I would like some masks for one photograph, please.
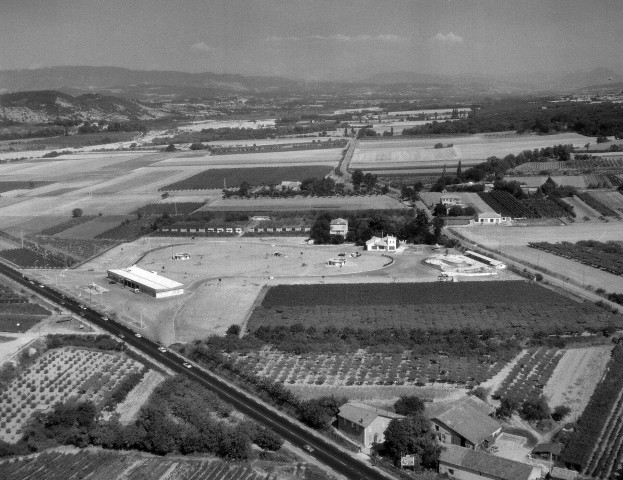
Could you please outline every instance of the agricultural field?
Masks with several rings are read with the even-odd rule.
[[[0,395],[0,439],[11,443],[20,440],[23,426],[34,412],[44,411],[56,403],[72,400],[81,401],[90,400],[99,408],[108,405],[115,390],[127,376],[136,373],[143,374],[145,366],[120,353],[106,353],[66,347],[47,351],[24,372],[12,381]]]
[[[0,194],[8,192],[15,190],[30,190],[38,188],[52,183],[54,182],[36,181],[24,181],[14,180],[12,181],[0,181]]]
[[[522,352],[522,356],[517,361],[499,387],[494,393],[494,398],[512,398],[522,403],[527,400],[533,400],[538,398],[542,394],[545,387],[555,370],[563,354],[562,350],[542,348],[533,348]]]
[[[575,223],[563,226],[493,227],[466,227],[454,226],[450,229],[470,241],[518,260],[528,265],[537,266],[558,276],[556,283],[562,286],[563,282],[570,282],[580,286],[592,287],[593,289],[602,288],[607,291],[623,291],[623,277],[589,267],[576,261],[547,253],[538,251],[527,245],[532,242],[541,242],[546,237],[550,243],[588,241],[594,240],[605,242],[623,238],[623,222],[582,222],[581,212],[576,209],[577,218]]]
[[[82,477],[91,480],[267,480],[304,480],[308,478],[321,479],[332,479],[328,475],[320,473],[317,467],[298,462],[290,463],[270,461],[238,462],[226,462],[210,458],[194,457],[174,458],[147,456],[134,453],[83,450],[77,453],[56,451],[52,450],[38,455],[0,460],[0,477],[13,480],[31,480],[35,478],[44,478],[48,480],[77,480]]]
[[[381,140],[359,141],[349,168],[377,172],[388,175],[394,170],[403,174],[409,171],[423,173],[441,172],[445,166],[451,172],[461,160],[463,169],[483,161],[490,156],[497,156],[501,158],[509,154],[517,155],[524,150],[564,144],[584,145],[589,138],[575,134],[561,134],[544,136],[532,135],[518,135],[513,132],[503,134],[483,134],[454,137],[412,138],[394,138],[390,140]],[[452,144],[452,147],[434,149],[435,143],[441,143],[446,146]]]
[[[573,197],[562,198],[561,200],[569,205],[573,208],[576,215],[576,221],[588,222],[592,221],[599,220],[603,218],[601,214],[592,208],[584,202],[578,197],[575,196]]]
[[[607,345],[591,347],[570,348],[565,350],[549,380],[542,391],[550,406],[564,405],[572,409],[568,417],[577,420],[585,409],[597,385],[603,376],[611,356],[611,352],[614,345]]]
[[[250,168],[215,169],[207,170],[181,181],[159,188],[163,191],[176,190],[198,190],[222,188],[226,186],[231,188],[238,187],[244,182],[254,186],[265,185],[277,185],[283,181],[301,181],[310,178],[323,178],[333,170],[331,166],[304,166],[299,167],[272,167]]]
[[[135,420],[140,409],[147,400],[151,394],[166,378],[161,373],[153,370],[149,370],[135,387],[128,394],[125,400],[116,406],[115,412],[119,414],[119,422],[126,425]]]
[[[134,212],[135,214],[150,215],[161,215],[165,214],[172,215],[188,215],[204,206],[206,202],[173,202],[167,203],[149,204],[141,207]]]
[[[341,147],[331,149],[305,150],[297,151],[275,152],[241,153],[224,155],[212,155],[198,151],[179,154],[170,154],[169,157],[152,164],[155,168],[168,167],[182,167],[225,168],[275,167],[327,165],[336,166],[341,157],[343,151]]]
[[[594,198],[602,203],[614,211],[623,212],[623,194],[617,191],[591,191],[590,193]]]
[[[27,297],[18,293],[6,283],[3,280],[4,277],[0,277],[0,331],[5,332],[22,332],[27,330],[49,316],[50,312],[38,304],[31,303]]]
[[[535,284],[522,281],[482,282],[475,281],[464,283],[341,284],[337,285],[280,285],[269,289],[261,304],[255,308],[246,327],[253,332],[261,328],[290,327],[294,325],[312,326],[321,331],[326,328],[391,329],[417,329],[433,331],[468,328],[480,331],[489,329],[501,335],[517,335],[529,337],[538,331],[550,333],[579,332],[602,329],[618,317],[590,303],[578,303]]]
[[[506,362],[506,358],[451,357],[443,355],[414,356],[410,350],[397,354],[368,353],[364,348],[353,354],[315,353],[296,355],[278,351],[263,349],[248,353],[233,353],[228,356],[238,367],[274,382],[282,383],[288,386],[349,386],[353,385],[364,386],[416,386],[421,387],[429,384],[444,383],[460,386],[473,386],[485,381],[500,371]]]
[[[213,200],[199,211],[260,211],[271,212],[305,210],[363,210],[386,209],[402,209],[407,208],[402,202],[386,195],[363,195],[342,197],[338,196],[326,197],[311,197],[277,198],[261,197],[252,199],[234,198],[226,199],[218,198]]]
[[[581,241],[574,244],[567,242],[553,244],[548,242],[539,242],[529,243],[530,247],[549,253],[566,258],[575,260],[583,264],[609,272],[615,275],[623,275],[623,245],[613,242],[605,243],[594,241]]]
[[[587,192],[581,192],[576,195],[581,199],[581,200],[604,217],[612,217],[620,219],[619,214],[597,199],[591,193]]]
[[[22,268],[67,268],[74,264],[76,260],[65,255],[61,255],[44,250],[34,251],[28,248],[16,248],[10,249],[0,250],[0,257]]]
[[[522,203],[535,213],[540,218],[558,218],[570,216],[570,214],[551,200],[544,198],[528,198],[522,200]]]
[[[235,128],[249,128],[254,129],[275,127],[276,119],[269,119],[245,120],[204,120],[195,122],[177,127],[178,130],[187,131],[200,131],[204,129]]]
[[[623,462],[623,371],[621,367],[623,360],[623,346],[617,345],[612,352],[612,356],[607,368],[607,372],[596,388],[586,408],[578,421],[578,428],[573,434],[562,455],[562,460],[594,478],[617,478],[622,472]]]
[[[96,218],[96,216],[82,216],[78,217],[75,217],[65,222],[46,229],[39,232],[40,235],[47,236],[52,236],[64,232],[64,231],[74,227],[90,221]]]
[[[479,192],[478,194],[482,200],[490,206],[492,211],[500,214],[504,217],[517,218],[525,218],[529,219],[534,218],[538,218],[537,214],[511,194],[505,191],[493,190],[489,192]]]
[[[105,240],[113,242],[125,242],[134,240],[148,233],[154,232],[151,226],[156,218],[155,216],[148,216],[150,215],[139,218],[127,218],[118,225],[103,232],[96,235],[94,239]]]

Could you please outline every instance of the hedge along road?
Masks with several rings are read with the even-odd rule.
[[[39,282],[33,283],[18,271],[0,262],[0,273],[43,296],[68,310],[80,315],[103,330],[118,336],[123,335],[126,343],[177,373],[185,375],[211,389],[224,400],[252,419],[271,428],[285,439],[299,448],[309,444],[314,450],[309,455],[350,479],[361,480],[384,480],[395,478],[380,472],[352,456],[350,452],[327,440],[282,412],[276,410],[257,399],[228,383],[213,373],[195,365],[191,368],[184,367],[184,363],[191,364],[187,359],[171,351],[164,353],[158,351],[159,345],[144,337],[136,337],[136,332],[112,320],[104,321],[100,313],[63,294],[50,287],[40,287]]]

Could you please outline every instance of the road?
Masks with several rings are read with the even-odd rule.
[[[250,395],[242,392],[211,372],[201,368],[172,351],[161,352],[157,349],[161,346],[142,336],[125,326],[112,320],[104,320],[102,314],[51,287],[29,278],[17,270],[0,262],[0,273],[35,292],[65,309],[77,314],[102,329],[124,340],[128,344],[177,373],[185,375],[199,382],[217,394],[224,400],[252,419],[272,429],[295,446],[302,448],[307,445],[314,449],[309,454],[338,473],[355,480],[386,480],[391,477],[382,473],[347,453],[342,449],[328,441],[285,414],[270,408]]]

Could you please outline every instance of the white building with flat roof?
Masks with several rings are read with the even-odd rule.
[[[121,269],[115,269],[107,270],[107,275],[110,279],[129,287],[150,295],[156,298],[162,298],[184,294],[184,285],[175,281],[162,276],[156,272],[145,270],[135,265]]]

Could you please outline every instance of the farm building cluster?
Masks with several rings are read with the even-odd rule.
[[[577,475],[576,473],[553,466],[554,455],[561,449],[559,444],[540,444],[531,451],[527,450],[523,461],[519,461],[515,458],[507,458],[507,453],[497,448],[496,442],[501,442],[505,435],[502,430],[502,424],[492,417],[495,409],[473,395],[449,402],[437,402],[427,403],[423,415],[430,420],[438,442],[443,445],[438,464],[438,471],[453,478],[468,480],[479,478],[486,478],[494,480],[535,480],[547,475],[559,475],[555,478],[576,478],[563,476],[569,473]],[[399,414],[357,402],[350,402],[341,406],[337,415],[337,428],[364,452],[368,452],[385,441],[385,432],[392,421],[406,418]],[[415,464],[413,456],[407,455],[401,458],[401,466],[411,466]]]

